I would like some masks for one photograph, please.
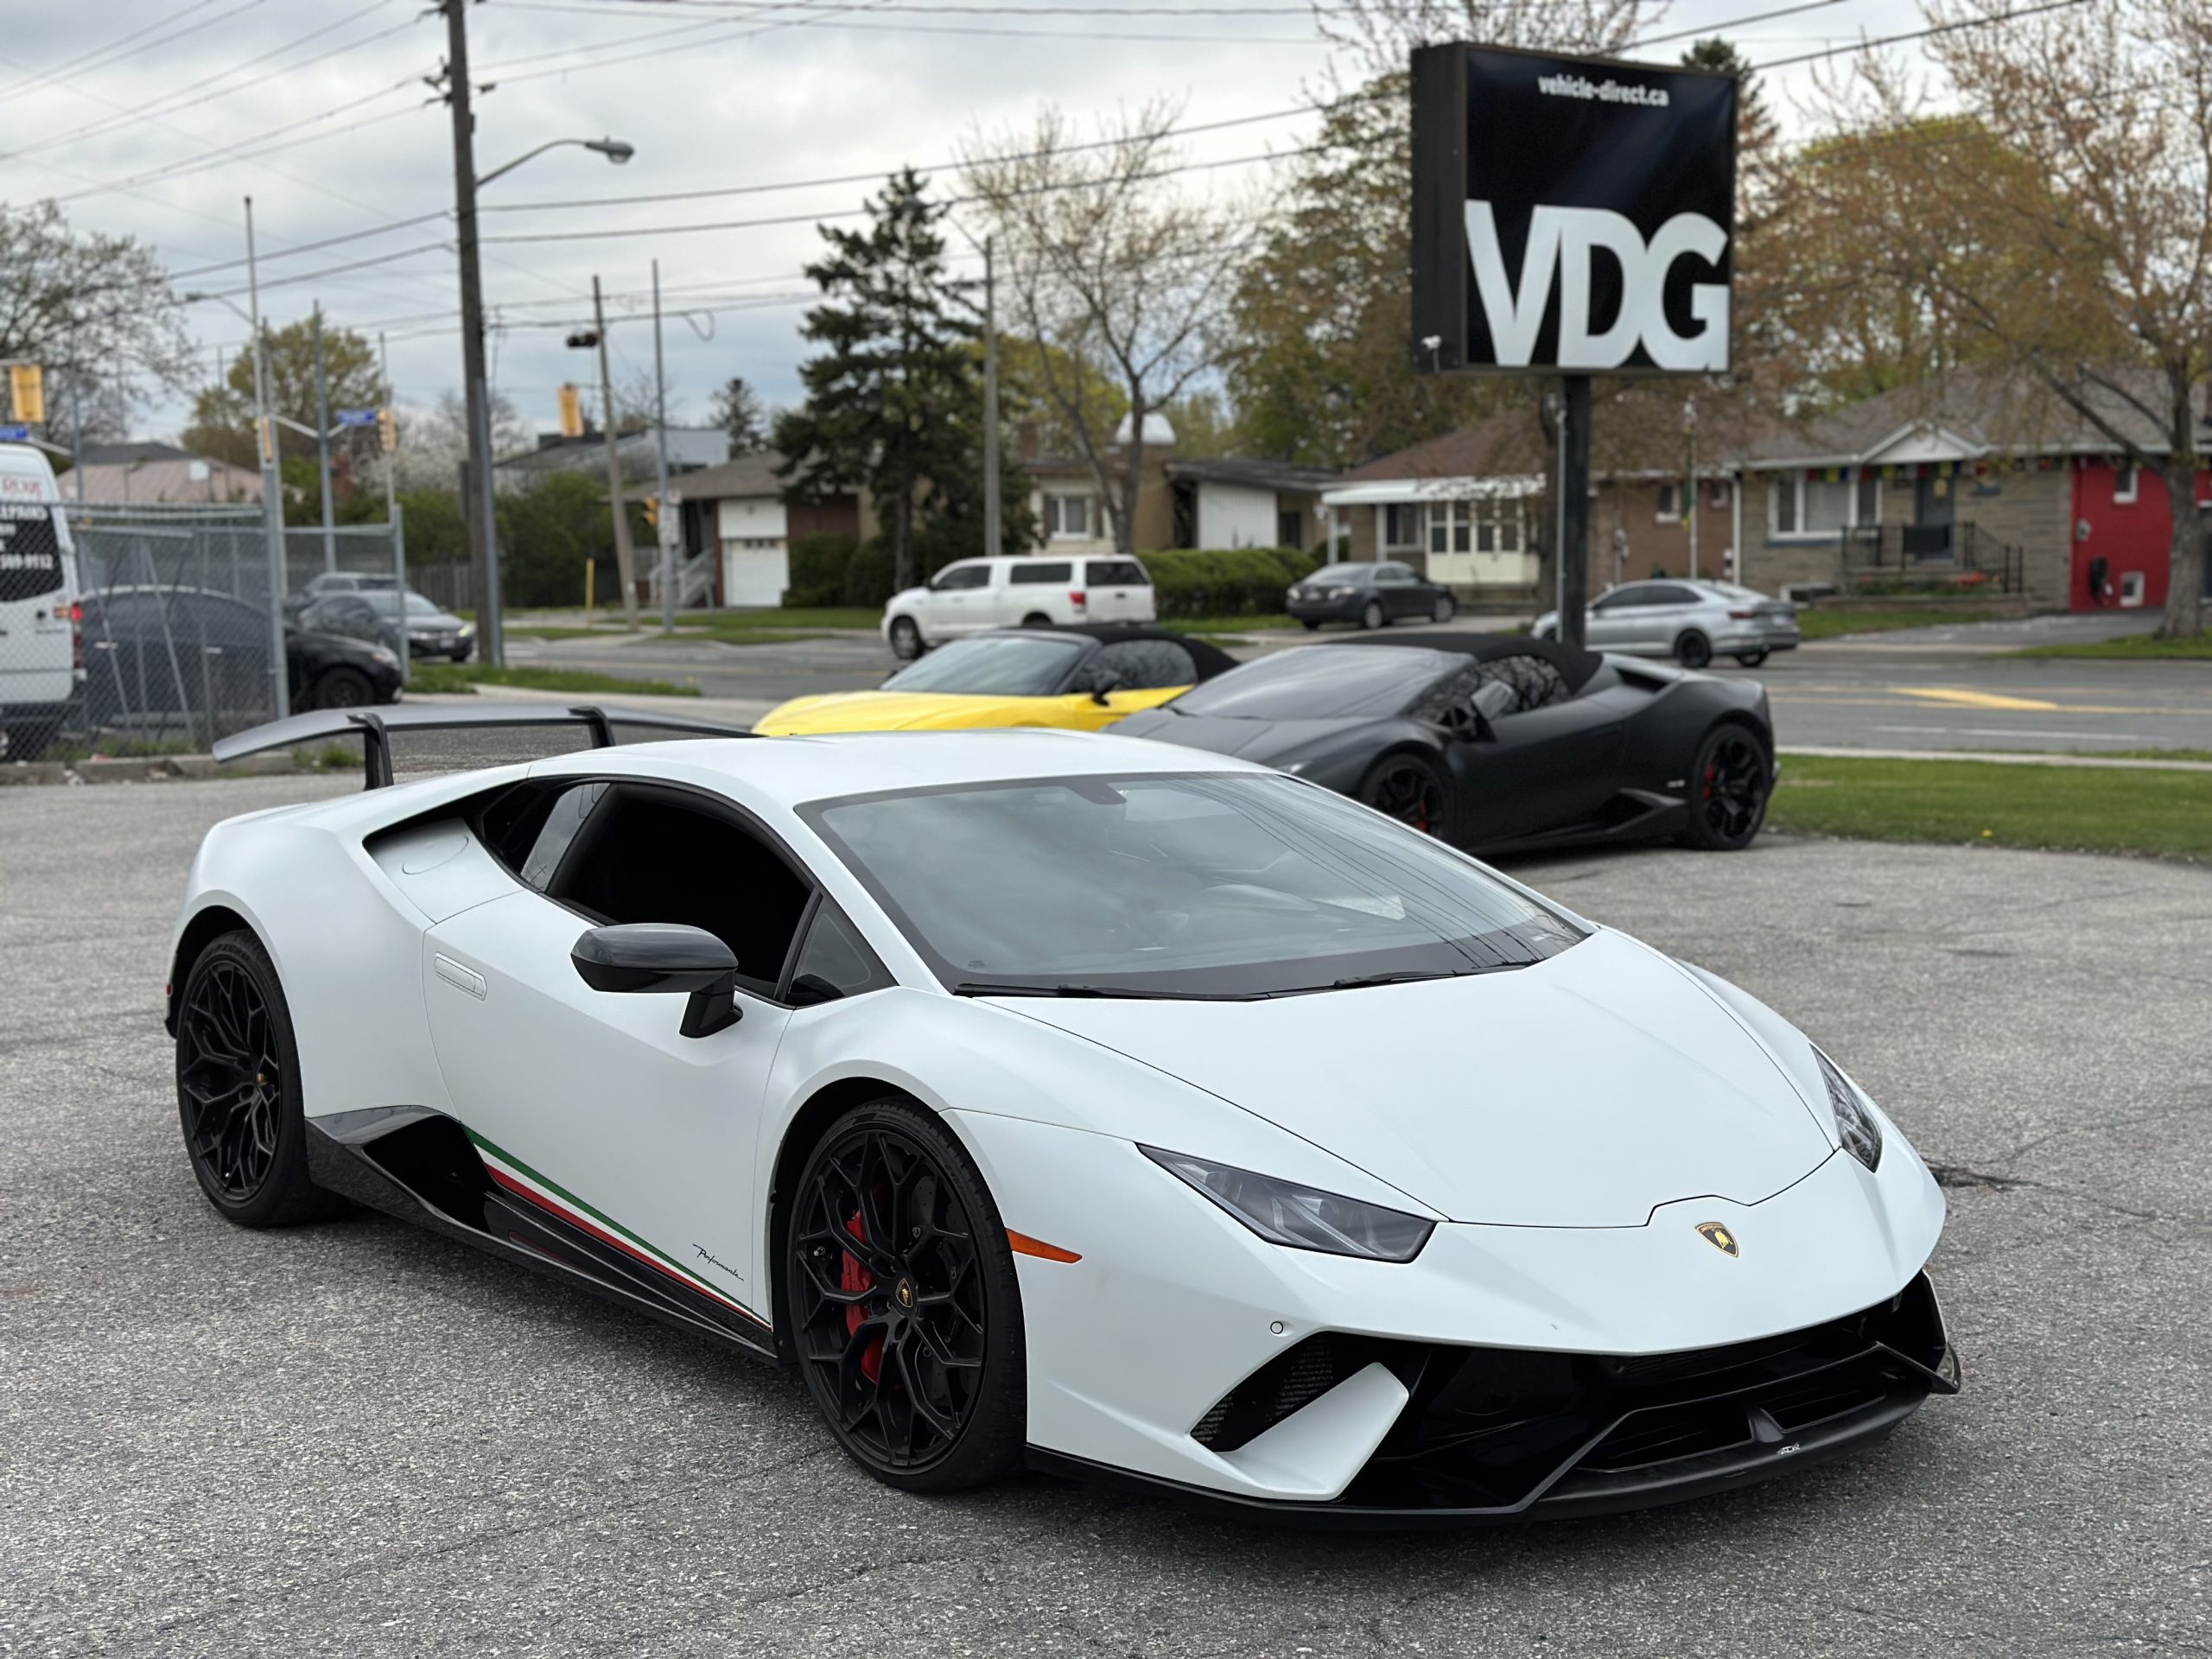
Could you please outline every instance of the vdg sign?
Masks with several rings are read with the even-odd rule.
[[[1418,370],[1588,373],[1719,372],[1729,368],[1736,82],[1726,75],[1453,45],[1421,49],[1414,58],[1414,352]]]

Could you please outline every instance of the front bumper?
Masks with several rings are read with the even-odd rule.
[[[1351,620],[1360,617],[1369,601],[1366,596],[1355,594],[1349,597],[1332,599],[1292,596],[1286,600],[1286,609],[1290,615],[1301,621]]]
[[[1879,1439],[1930,1393],[1956,1386],[1941,1321],[1921,1275],[1942,1225],[1943,1199],[1924,1165],[1890,1125],[1878,1173],[1840,1151],[1764,1200],[1706,1197],[1659,1204],[1642,1226],[1501,1226],[1442,1221],[1412,1263],[1367,1262],[1270,1246],[1122,1142],[1016,1118],[949,1111],[1012,1228],[1078,1255],[1073,1264],[1017,1256],[1028,1360],[1028,1439],[1038,1466],[1125,1481],[1248,1511],[1349,1525],[1454,1524],[1661,1503],[1762,1478]],[[1724,1253],[1698,1230],[1717,1221],[1741,1247]],[[1503,1430],[1471,1466],[1461,1455],[1491,1429]],[[1819,1410],[1824,1379],[1848,1386]]]
[[[1883,1440],[1933,1393],[1958,1393],[1961,1372],[1932,1287],[1924,1272],[1890,1300],[1844,1319],[1763,1340],[1667,1355],[1624,1357],[1398,1343],[1328,1333],[1315,1336],[1233,1389],[1193,1431],[1211,1449],[1236,1455],[1380,1365],[1402,1386],[1405,1401],[1389,1432],[1339,1497],[1322,1504],[1211,1490],[1032,1448],[1032,1465],[1046,1471],[1151,1491],[1173,1500],[1255,1519],[1338,1529],[1440,1528],[1602,1515],[1721,1493],[1840,1457]]]

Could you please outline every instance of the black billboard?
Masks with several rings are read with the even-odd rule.
[[[1459,44],[1419,48],[1413,59],[1413,350],[1419,372],[1636,374],[1725,372],[1729,368],[1737,99],[1735,78],[1710,72]]]

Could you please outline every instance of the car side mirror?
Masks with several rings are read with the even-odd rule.
[[[582,933],[571,950],[571,961],[581,978],[594,990],[611,994],[676,993],[689,995],[679,1033],[688,1038],[704,1038],[736,1023],[742,1016],[733,998],[738,961],[726,943],[702,929],[687,925],[645,923],[595,927]]]
[[[1124,676],[1112,670],[1101,670],[1084,676],[1084,689],[1088,690],[1093,703],[1102,707],[1109,706],[1109,694],[1124,685]]]
[[[1466,705],[1470,712],[1469,728],[1464,734],[1478,741],[1491,742],[1497,741],[1494,722],[1517,706],[1517,695],[1508,683],[1493,680],[1481,684],[1470,696]]]

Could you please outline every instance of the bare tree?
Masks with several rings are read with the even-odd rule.
[[[1625,48],[1640,28],[1655,22],[1666,12],[1664,0],[1557,0],[1554,3],[1533,4],[1528,0],[1332,0],[1313,9],[1319,34],[1352,54],[1371,77],[1399,77],[1406,74],[1412,50],[1420,46],[1458,41],[1543,51],[1582,54],[1617,53]]]
[[[1046,108],[1031,131],[973,139],[964,149],[967,186],[982,201],[1003,249],[1003,283],[1021,329],[1046,348],[1035,353],[1035,385],[1077,444],[1096,483],[1118,550],[1132,552],[1146,447],[1146,420],[1177,399],[1212,366],[1212,346],[1240,247],[1207,202],[1182,190],[1168,177],[1179,157],[1168,138],[1180,106],[1157,101],[1105,121],[1095,143],[1079,142],[1058,109]],[[1126,442],[1103,423],[1096,382],[1109,378],[1125,404]]]
[[[1820,175],[1838,214],[1850,214],[1866,257],[1979,348],[1974,354],[2162,480],[2173,511],[2164,637],[2202,632],[2203,532],[2194,508],[2205,387],[2212,376],[2212,15],[2199,0],[2092,0],[2046,17],[2000,20],[2012,0],[1923,0],[1929,22],[1948,27],[1928,42],[1961,107],[1939,118],[1926,115],[1926,92],[1900,65],[1870,55],[1845,83],[1827,88],[1827,112],[1840,130],[1879,147],[1889,189],[1853,190],[1852,168]]]

